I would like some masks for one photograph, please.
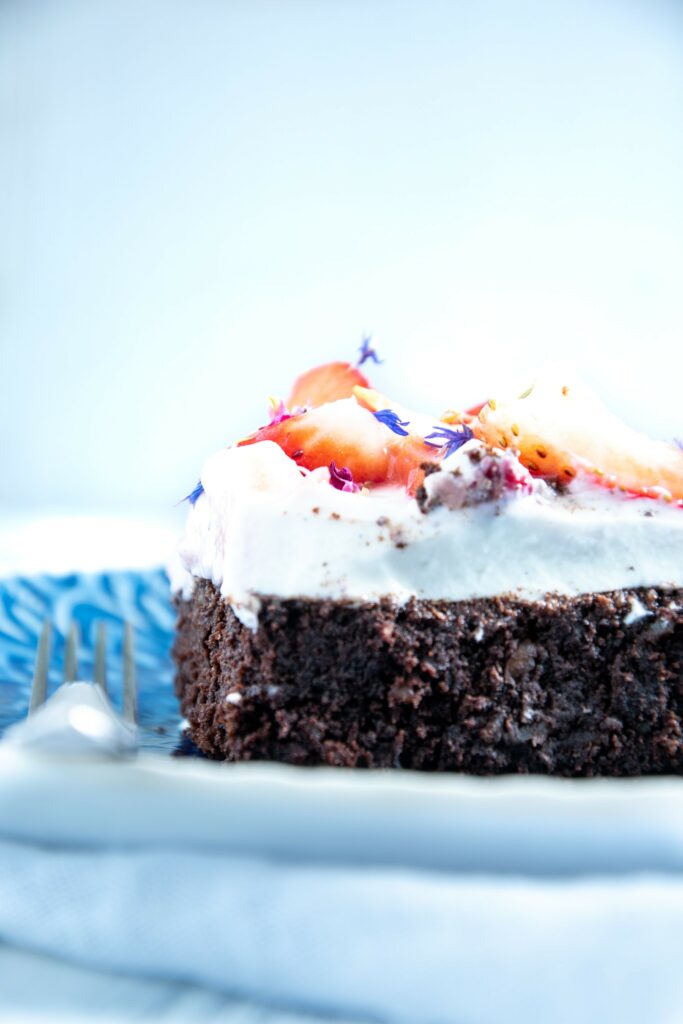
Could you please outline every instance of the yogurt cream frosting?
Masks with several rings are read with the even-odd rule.
[[[212,580],[246,626],[256,628],[260,595],[294,598],[372,601],[387,597],[401,604],[410,598],[456,600],[511,593],[533,601],[551,593],[568,595],[644,586],[683,586],[683,510],[652,499],[624,497],[601,488],[573,485],[560,494],[540,481],[497,500],[455,508],[435,505],[427,515],[401,488],[375,488],[369,494],[347,493],[330,486],[327,468],[304,472],[273,441],[262,441],[248,446],[223,449],[206,460],[201,476],[203,491],[191,508],[176,560],[170,570],[173,590],[188,598],[196,578]],[[468,472],[470,443],[449,459],[448,468]],[[424,482],[428,493],[439,485],[437,473]]]

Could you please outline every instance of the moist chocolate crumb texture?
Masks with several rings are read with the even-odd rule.
[[[502,396],[466,410],[451,409],[434,417],[407,409],[370,387],[364,365],[377,357],[366,341],[356,365],[338,361],[299,376],[286,403],[272,401],[268,424],[208,459],[190,496],[186,528],[170,572],[178,612],[176,689],[194,741],[209,757],[231,761],[264,759],[298,764],[404,768],[489,774],[529,772],[569,776],[683,774],[683,455],[679,443],[651,439],[627,427],[579,382],[549,373],[516,398]]]

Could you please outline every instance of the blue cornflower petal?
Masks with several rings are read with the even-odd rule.
[[[379,357],[376,351],[372,346],[372,340],[370,334],[369,336],[364,337],[359,351],[359,357],[356,364],[359,368],[366,360],[370,359],[377,364],[381,364],[383,361]]]
[[[189,502],[191,506],[195,505],[198,499],[204,491],[204,487],[200,479],[195,487],[183,500]]]
[[[409,431],[403,428],[409,426],[409,421],[401,421],[395,411],[387,408],[376,412],[373,414],[377,420],[385,425],[395,433],[401,436],[408,436]]]
[[[467,426],[463,424],[456,429],[451,429],[444,427],[435,428],[433,432],[424,438],[425,444],[436,448],[445,449],[444,458],[447,458],[455,452],[474,436],[472,430]],[[430,439],[438,439],[433,441]]]

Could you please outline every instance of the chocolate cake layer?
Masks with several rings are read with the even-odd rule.
[[[232,761],[265,759],[296,764],[402,768],[487,774],[536,772],[565,776],[683,774],[683,590],[639,589],[526,602],[510,597],[451,602],[410,600],[405,606],[264,598],[255,634],[243,626],[211,582],[198,580],[191,600],[178,602],[179,620],[174,655],[177,665],[177,691],[195,743],[210,757]]]

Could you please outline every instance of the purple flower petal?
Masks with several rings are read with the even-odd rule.
[[[368,359],[377,364],[381,364],[383,361],[379,357],[376,351],[372,346],[372,340],[370,335],[363,338],[361,346],[359,350],[359,357],[356,363],[357,368],[361,366]]]
[[[292,415],[282,400],[276,401],[271,398],[269,409],[269,422],[271,425],[280,423],[290,418]]]
[[[342,491],[354,493],[360,491],[360,487],[354,483],[351,471],[346,467],[337,467],[333,460],[329,465],[330,483],[334,488]]]
[[[395,433],[401,436],[408,436],[409,431],[403,428],[409,426],[409,421],[401,421],[396,412],[390,409],[386,409],[375,412],[374,415],[377,420],[385,425]]]
[[[433,432],[424,438],[425,444],[435,448],[444,449],[444,458],[447,458],[455,452],[474,436],[472,430],[467,426],[463,424],[457,429],[451,429],[444,427],[435,428]],[[432,441],[432,438],[439,440]]]

